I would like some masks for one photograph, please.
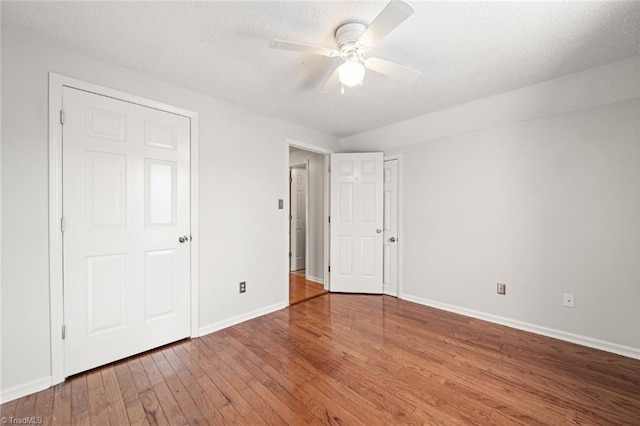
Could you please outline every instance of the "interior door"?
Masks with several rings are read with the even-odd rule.
[[[330,243],[331,291],[338,292],[365,293],[382,293],[383,289],[382,281],[383,277],[382,235],[383,219],[383,153],[378,153],[331,154],[331,222]]]
[[[100,95],[65,87],[62,92],[65,121],[63,127],[63,241],[64,257],[65,377],[189,336],[190,332],[190,192],[189,188],[190,122],[188,118]]]
[[[383,293],[397,297],[398,293],[397,283],[398,279],[397,265],[398,261],[398,248],[397,244],[398,228],[398,177],[397,160],[384,161],[383,184],[383,206],[384,204],[383,224]]]
[[[291,196],[290,205],[290,239],[291,254],[290,271],[296,271],[305,269],[306,261],[306,200],[307,172],[306,168],[299,167],[291,168],[291,185],[290,192]]]

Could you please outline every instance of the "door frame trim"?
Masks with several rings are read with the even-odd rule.
[[[396,154],[394,155],[385,155],[383,158],[383,165],[385,161],[397,160],[397,219],[398,235],[397,239],[398,243],[397,252],[397,293],[395,297],[399,298],[402,294],[403,270],[402,266],[403,252],[403,245],[402,218],[403,194],[402,189],[403,185],[402,176],[402,154]]]
[[[286,138],[285,151],[285,161],[286,167],[284,180],[286,189],[285,194],[289,194],[290,189],[289,176],[289,151],[290,147],[296,148],[324,155],[324,210],[323,214],[324,242],[324,289],[330,292],[330,275],[328,271],[329,259],[329,232],[330,232],[328,220],[330,209],[329,200],[330,186],[329,174],[330,156],[335,151],[323,147],[303,142],[290,138]],[[287,273],[284,281],[285,287],[286,302],[289,303],[289,258],[285,255],[284,260]],[[290,211],[289,201],[289,197],[285,197],[285,211]],[[285,247],[284,254],[288,254],[289,244],[289,240],[285,239]],[[289,229],[288,213],[285,217],[285,228]],[[307,164],[307,173],[309,167]]]
[[[61,333],[64,322],[63,275],[63,244],[61,228],[62,206],[62,128],[60,121],[60,107],[62,103],[63,87],[69,87],[187,117],[190,121],[190,219],[191,235],[195,240],[191,243],[190,264],[190,289],[191,293],[190,320],[190,337],[198,337],[199,333],[199,239],[198,216],[198,171],[199,113],[81,80],[55,73],[49,71],[49,102],[48,106],[49,124],[48,144],[49,152],[49,279],[50,303],[51,386],[64,381],[64,344]]]

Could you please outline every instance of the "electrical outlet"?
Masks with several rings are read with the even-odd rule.
[[[497,294],[502,295],[506,295],[506,284],[502,283],[497,283]]]
[[[239,293],[245,293],[246,291],[246,282],[244,281],[239,283]]]
[[[566,293],[564,293],[563,296],[563,305],[564,307],[573,308],[575,307],[574,294]]]

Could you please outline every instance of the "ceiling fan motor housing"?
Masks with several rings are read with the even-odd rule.
[[[336,29],[335,36],[337,45],[340,50],[341,54],[345,59],[354,55],[361,56],[364,52],[363,48],[357,43],[362,34],[364,33],[368,26],[358,22],[348,22],[343,24]]]

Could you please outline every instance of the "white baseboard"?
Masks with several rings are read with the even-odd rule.
[[[0,396],[0,403],[4,404],[5,403],[33,393],[39,392],[52,386],[52,376],[48,376],[43,378],[34,380],[33,381],[2,390]]]
[[[203,336],[211,333],[243,322],[284,308],[288,307],[288,302],[281,302],[254,311],[206,326],[199,329],[199,336]],[[7,389],[3,389],[0,393],[0,403],[5,403],[24,396],[49,388],[52,384],[52,376],[39,379]]]
[[[324,285],[324,280],[320,278],[315,277],[308,275],[304,278],[309,281],[310,281]]]
[[[636,359],[640,359],[640,349],[617,344],[567,332],[561,330],[553,329],[529,323],[498,316],[452,305],[442,303],[431,300],[405,294],[401,294],[399,298],[405,300],[470,317],[479,319],[513,328],[577,344]]]
[[[199,336],[203,336],[223,329],[246,321],[288,307],[288,302],[279,302],[279,303],[246,313],[232,318],[214,323],[200,328],[199,331]]]

